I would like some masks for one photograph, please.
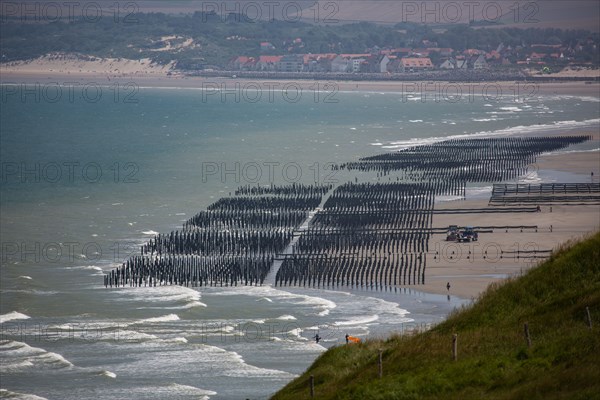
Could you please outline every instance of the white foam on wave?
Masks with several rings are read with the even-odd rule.
[[[176,306],[143,306],[138,308],[159,309],[187,309],[195,307],[206,307],[206,304],[200,302],[201,295],[199,291],[186,287],[174,285],[168,286],[146,287],[130,287],[118,288],[118,293],[124,296],[126,300],[137,301],[147,303],[174,302],[183,304]]]
[[[82,265],[84,266],[79,266],[63,267],[63,269],[70,270],[87,270],[96,272],[96,273],[92,275],[104,275],[104,272],[102,268],[98,266],[94,265]]]
[[[332,324],[335,326],[344,326],[363,325],[377,321],[379,319],[379,315],[372,315],[368,316],[344,321],[336,321]]]
[[[452,135],[441,137],[415,138],[392,142],[388,145],[382,146],[382,148],[389,149],[400,150],[421,145],[428,145],[446,140],[457,139],[467,139],[500,136],[520,135],[539,132],[545,132],[553,130],[562,130],[583,127],[593,127],[600,124],[600,119],[588,119],[590,120],[578,121],[573,120],[563,121],[558,121],[548,124],[542,124],[522,126],[517,126],[491,131],[481,131],[481,132]]]
[[[157,235],[160,233],[153,230],[149,230],[147,231],[142,231],[142,234],[149,235]]]
[[[18,277],[20,279],[32,280],[32,277],[23,275]]]
[[[276,318],[276,319],[281,320],[297,320],[297,318],[291,315],[283,315],[281,316]]]
[[[296,376],[284,371],[259,367],[247,364],[237,352],[233,351],[229,351],[218,347],[205,344],[194,345],[200,353],[204,362],[211,366],[211,372],[220,374],[221,376],[234,377],[252,377],[256,378],[263,377],[274,377],[282,379],[290,379]]]
[[[567,154],[576,153],[583,153],[596,152],[600,151],[600,148],[593,148],[595,149],[577,150],[564,150],[551,152],[543,153],[542,156],[553,155]]]
[[[118,376],[113,372],[106,370],[104,370],[100,372],[99,375],[102,376],[114,379]]]
[[[231,287],[224,290],[219,290],[211,293],[211,295],[218,296],[227,296],[244,295],[262,298],[267,297],[276,301],[278,300],[289,301],[294,304],[304,305],[320,309],[319,313],[336,308],[336,303],[321,297],[299,294],[278,289],[268,286],[255,286],[251,287]]]
[[[272,299],[271,299],[267,297],[262,297],[256,300],[257,301],[266,301],[271,303],[273,302]]]
[[[127,330],[123,329],[118,331],[113,335],[109,335],[107,334],[103,335],[98,339],[110,341],[111,340],[129,342],[137,342],[135,343],[150,341],[156,341],[160,339],[156,335],[148,334],[132,330]]]
[[[7,390],[8,389],[0,389],[0,398],[5,398],[19,400],[47,400],[46,398],[31,394],[20,393]]]
[[[509,107],[501,107],[498,109],[505,111],[512,111],[516,112],[521,111],[523,110],[521,108],[512,106],[507,106]]]
[[[307,339],[301,336],[303,329],[299,328],[295,328],[286,332],[285,331],[285,336],[288,340],[290,337],[290,336],[294,337],[294,339],[304,340],[308,340]]]
[[[167,314],[169,315],[165,315],[158,317],[154,317],[140,320],[135,322],[134,324],[143,324],[148,323],[167,322],[176,321],[180,320],[179,316],[176,314]]]
[[[13,320],[17,320],[28,319],[31,317],[27,315],[16,311],[12,311],[12,312],[6,314],[0,315],[0,324],[3,323]]]
[[[169,386],[169,391],[179,395],[188,395],[201,396],[198,400],[207,400],[212,396],[217,395],[217,392],[211,390],[203,389],[192,386],[174,383]]]

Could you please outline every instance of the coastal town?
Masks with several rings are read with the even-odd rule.
[[[421,72],[439,70],[505,70],[517,68],[536,69],[547,74],[557,68],[561,69],[571,66],[574,70],[594,67],[592,62],[577,62],[577,55],[584,50],[584,46],[589,45],[596,49],[598,45],[590,38],[584,42],[571,47],[560,44],[532,44],[528,46],[505,46],[502,42],[494,49],[489,51],[473,48],[469,48],[461,51],[450,48],[437,47],[438,43],[423,40],[420,47],[380,48],[376,46],[363,53],[351,54],[324,53],[312,54],[260,55],[256,57],[241,55],[233,58],[226,67],[233,71],[258,71],[296,73],[301,72],[324,73],[370,73],[387,74]],[[277,49],[271,42],[261,42],[261,52],[270,53]],[[302,45],[302,38],[297,38],[291,42],[295,45]]]

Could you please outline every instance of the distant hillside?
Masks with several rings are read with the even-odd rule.
[[[423,43],[432,43],[429,47],[450,48],[460,52],[466,49],[479,49],[486,52],[494,50],[501,44],[515,49],[515,59],[525,57],[525,50],[518,54],[523,45],[538,44],[560,45],[568,49],[581,48],[574,61],[599,63],[597,47],[600,42],[600,35],[583,30],[537,29],[518,29],[512,28],[480,29],[458,24],[449,26],[442,32],[431,27],[412,23],[401,23],[394,25],[379,25],[365,22],[349,24],[340,23],[316,25],[302,22],[276,21],[249,21],[237,14],[225,18],[215,13],[197,13],[184,15],[171,15],[160,13],[140,13],[132,16],[133,22],[127,22],[125,13],[117,23],[110,14],[92,22],[83,18],[53,22],[25,20],[17,16],[5,17],[0,25],[0,62],[35,59],[50,53],[66,53],[105,58],[148,59],[164,65],[174,62],[180,70],[195,70],[209,68],[225,68],[234,56],[241,56],[332,53],[338,54],[361,53],[382,49],[428,47]]]
[[[361,344],[340,346],[327,351],[302,375],[273,396],[273,400],[309,399],[309,375],[314,375],[316,399],[533,399],[600,399],[600,274],[600,232],[589,239],[553,255],[551,259],[519,278],[510,280],[504,284],[491,286],[475,304],[450,316],[445,322],[424,333],[413,336],[396,336],[384,341],[367,341]],[[378,378],[378,349],[383,349],[383,379]],[[457,334],[457,362],[452,357],[452,334]],[[527,345],[524,333],[525,322],[529,327],[531,347]],[[593,330],[588,327],[586,308],[591,311]]]

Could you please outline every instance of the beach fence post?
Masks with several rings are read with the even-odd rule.
[[[379,371],[379,378],[381,379],[383,375],[383,369],[382,358],[383,350],[381,349],[379,349],[379,357],[378,361]]]
[[[527,321],[524,325],[524,332],[528,347],[531,347],[531,339],[529,329]]]
[[[592,329],[592,321],[590,312],[589,307],[586,306],[587,321],[588,325],[589,328]]]
[[[314,375],[310,375],[310,397],[313,398],[314,398],[315,393],[314,388]]]
[[[457,334],[453,334],[452,341],[452,350],[453,360],[456,361],[457,361]]]

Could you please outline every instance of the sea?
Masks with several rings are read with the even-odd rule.
[[[448,97],[448,91],[423,93],[345,92],[326,88],[273,90],[261,85],[212,89],[146,87],[132,84],[30,84],[5,84],[1,85],[0,152],[2,168],[0,195],[1,274],[0,287],[0,398],[47,399],[266,399],[307,368],[327,348],[344,344],[346,333],[366,340],[427,329],[443,320],[453,310],[469,304],[473,299],[423,293],[418,286],[394,289],[274,287],[268,284],[257,286],[104,288],[102,275],[139,251],[140,245],[156,234],[178,230],[187,219],[240,186],[301,183],[340,184],[355,178],[353,173],[335,170],[331,166],[367,156],[451,138],[495,137],[560,133],[570,131],[598,132],[600,126],[599,97],[555,95],[524,96],[513,91],[476,90],[472,95]],[[491,184],[471,184],[466,196],[489,196]],[[564,151],[598,151],[597,143],[587,142]],[[533,170],[530,180],[550,179]],[[369,180],[387,179],[373,175]],[[586,177],[560,177],[576,180]]]

